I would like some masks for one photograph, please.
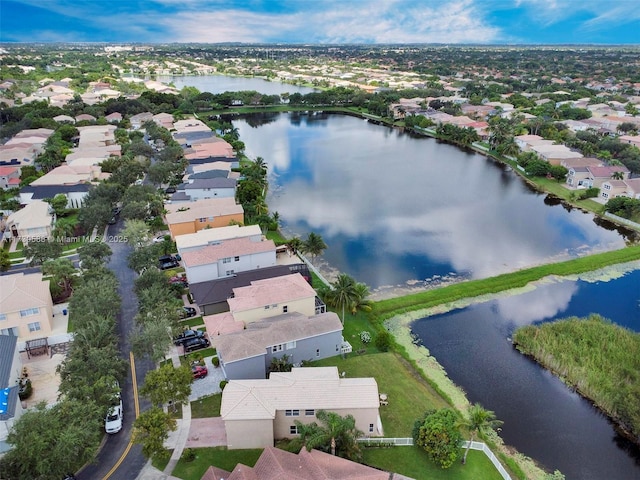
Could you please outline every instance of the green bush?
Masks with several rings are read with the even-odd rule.
[[[225,386],[229,383],[228,382],[227,380],[222,380],[219,384],[220,389],[223,390],[224,390]]]
[[[216,356],[215,355],[212,359],[212,363],[214,366],[215,367],[219,367],[220,363],[219,358]]]
[[[190,448],[186,448],[183,452],[181,457],[181,461],[182,460],[186,462],[191,462],[195,460],[196,458],[196,453],[195,449]]]
[[[375,346],[379,351],[384,352],[389,351],[391,344],[391,336],[388,331],[384,330],[379,333],[378,334],[375,339]]]
[[[33,391],[32,384],[30,379],[21,379],[19,383],[19,399],[22,401],[27,399],[31,396]]]

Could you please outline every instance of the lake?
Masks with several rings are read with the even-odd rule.
[[[260,78],[250,77],[252,78],[219,75],[177,76],[172,76],[158,75],[155,79],[166,84],[173,83],[179,90],[186,86],[196,87],[201,92],[207,92],[218,94],[226,92],[245,91],[256,91],[260,93],[271,95],[279,95],[283,93],[299,93],[304,94],[316,91],[314,88],[286,84],[279,82],[273,82]]]

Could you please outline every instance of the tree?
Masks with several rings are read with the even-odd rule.
[[[71,292],[76,271],[72,261],[66,258],[57,258],[50,260],[46,260],[42,266],[42,270],[44,275],[52,277],[50,287],[53,296],[57,297],[61,295],[69,296]]]
[[[164,359],[169,352],[172,346],[172,328],[174,323],[169,318],[161,316],[154,316],[149,320],[137,325],[136,330],[130,335],[131,347],[135,355],[139,357],[148,357],[155,363],[159,362]]]
[[[368,286],[364,283],[357,282],[354,287],[355,297],[351,306],[351,311],[352,315],[356,314],[358,310],[367,311],[371,311],[372,307],[371,301],[367,298],[370,294]]]
[[[78,248],[79,260],[84,263],[87,262],[95,261],[102,265],[108,261],[112,253],[111,247],[102,241],[96,241],[87,243]]]
[[[281,358],[273,357],[269,366],[269,372],[290,372],[293,366],[289,361],[292,356],[284,354]]]
[[[298,237],[293,237],[286,242],[288,246],[294,254],[296,254],[303,248],[303,244],[302,240]]]
[[[543,160],[534,160],[527,163],[525,167],[525,171],[528,175],[536,177],[541,177],[545,176],[549,173],[550,169],[549,163]]]
[[[416,444],[425,450],[431,459],[443,469],[451,467],[458,457],[462,441],[462,437],[457,427],[458,419],[454,411],[447,408],[443,408],[438,410],[431,410],[426,413],[423,419],[415,423],[413,435]]]
[[[462,461],[465,465],[469,450],[476,434],[483,434],[498,427],[504,423],[496,419],[494,412],[483,408],[478,402],[469,406],[468,411],[468,416],[461,424],[467,427],[471,434],[471,438],[465,451]]]
[[[309,452],[312,449],[319,449],[326,452],[356,461],[360,459],[362,455],[357,440],[364,434],[356,428],[355,418],[351,415],[343,417],[334,412],[330,412],[323,410],[316,411],[316,418],[321,422],[320,426],[316,421],[309,424],[304,424],[296,420],[294,423],[298,427],[299,436],[294,443],[295,447],[299,443],[306,447]]]
[[[624,178],[624,173],[621,171],[616,171],[611,174],[611,178],[615,180],[623,180]]]
[[[143,453],[148,458],[165,454],[164,441],[169,437],[169,431],[174,431],[176,428],[176,420],[172,418],[168,412],[165,413],[160,407],[154,406],[143,413],[135,420],[133,428],[132,439],[133,443],[141,444]]]
[[[321,255],[323,251],[328,247],[320,235],[314,232],[311,232],[303,243],[303,252],[311,254],[314,259],[317,255]]]
[[[56,215],[59,216],[63,215],[66,211],[68,201],[67,197],[63,194],[58,194],[52,198],[47,200]]]
[[[193,377],[189,366],[182,366],[175,368],[170,364],[164,364],[160,368],[150,372],[146,376],[145,381],[140,391],[141,394],[149,399],[154,406],[161,407],[165,404],[170,403],[175,406],[176,403],[183,404],[188,403],[191,392],[191,385],[193,381]]]
[[[5,271],[9,270],[11,263],[9,252],[4,248],[0,248],[0,271],[4,272]]]
[[[147,241],[149,237],[149,228],[143,220],[130,219],[125,221],[124,229],[122,230],[121,235],[125,238],[129,245],[136,249],[141,248]]]
[[[344,319],[345,309],[347,308],[351,309],[357,297],[356,284],[355,280],[347,274],[341,273],[334,282],[331,283],[331,288],[325,293],[325,301],[330,306],[342,310],[342,322],[344,325]]]
[[[30,258],[30,265],[35,266],[43,264],[46,260],[57,258],[61,256],[63,249],[62,244],[58,242],[48,241],[33,241],[24,247],[23,252],[26,258]]]
[[[568,169],[565,167],[561,165],[551,165],[549,169],[549,174],[555,179],[559,182],[565,180],[568,173]]]

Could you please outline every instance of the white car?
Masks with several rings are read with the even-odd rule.
[[[105,429],[106,433],[112,434],[117,433],[122,429],[123,421],[123,406],[122,401],[123,400],[119,399],[117,404],[111,407],[110,408],[105,418]]]

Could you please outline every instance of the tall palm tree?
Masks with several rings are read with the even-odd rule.
[[[358,298],[358,294],[356,290],[356,283],[354,279],[347,274],[341,273],[334,282],[331,283],[331,289],[326,292],[326,302],[331,306],[342,310],[342,323],[344,324],[345,307],[351,309]]]
[[[328,247],[320,235],[314,232],[310,232],[303,244],[303,252],[311,254],[314,259],[318,255],[322,254],[323,251]]]
[[[371,305],[371,301],[367,298],[370,294],[368,286],[364,283],[356,283],[354,287],[355,295],[354,301],[351,306],[351,312],[354,316],[358,310],[367,311],[371,311],[372,307]]]
[[[465,464],[468,452],[476,434],[477,433],[483,433],[497,428],[504,423],[496,418],[494,412],[483,408],[478,402],[469,406],[468,411],[468,418],[461,423],[470,430],[471,438],[468,445],[462,460],[462,464]]]
[[[303,241],[298,237],[293,237],[287,241],[287,244],[293,253],[296,254],[303,248]]]
[[[611,174],[611,178],[615,180],[623,180],[624,178],[624,173],[621,171],[616,171]]]
[[[298,431],[300,435],[299,440],[308,450],[315,448],[319,448],[325,451],[329,451],[332,455],[336,455],[353,460],[358,460],[361,456],[361,451],[356,440],[364,434],[356,428],[355,419],[351,414],[343,417],[334,412],[330,412],[323,410],[316,411],[316,418],[322,423],[319,425],[315,422],[305,425],[298,421],[294,422],[298,428]]]

